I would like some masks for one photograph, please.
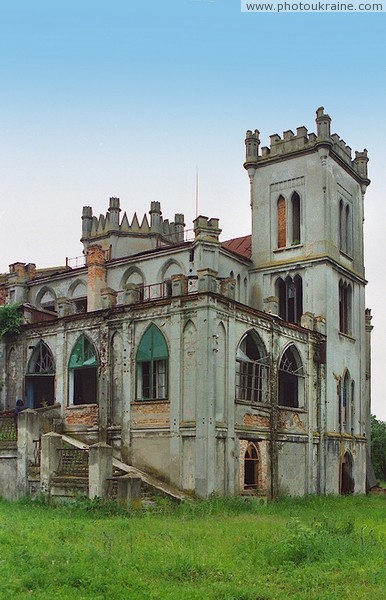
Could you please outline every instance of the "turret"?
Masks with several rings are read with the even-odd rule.
[[[108,213],[109,211],[109,230],[119,230],[119,214],[121,210],[120,207],[120,199],[116,197],[110,197],[109,206]]]
[[[150,213],[151,221],[150,226],[152,231],[155,232],[161,232],[161,218],[162,214],[160,206],[160,202],[156,201],[152,201],[149,213]]]
[[[330,128],[331,123],[331,119],[329,115],[324,113],[324,107],[319,107],[316,112],[317,136],[320,139],[329,139],[331,135]]]
[[[356,165],[357,170],[359,174],[362,178],[368,179],[368,161],[369,161],[367,153],[367,149],[364,149],[363,152],[356,151],[355,154],[354,164]]]
[[[92,225],[93,215],[92,207],[88,206],[84,206],[83,208],[82,215],[82,237],[81,241],[87,240],[90,237]]]

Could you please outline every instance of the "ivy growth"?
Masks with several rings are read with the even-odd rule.
[[[0,306],[0,337],[10,338],[19,335],[23,322],[23,317],[19,309],[20,305],[16,303]]]

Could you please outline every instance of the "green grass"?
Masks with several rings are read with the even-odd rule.
[[[286,499],[265,506],[238,498],[215,498],[178,507],[162,502],[153,510],[135,510],[129,516],[110,504],[84,502],[79,501],[71,505],[52,507],[39,502],[26,501],[14,503],[0,501],[0,598],[71,599],[129,599],[272,600],[291,599],[322,600],[385,597],[386,581],[386,498],[382,497],[342,497]]]

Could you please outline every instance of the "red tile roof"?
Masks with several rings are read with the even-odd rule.
[[[241,237],[235,238],[222,242],[222,247],[246,258],[251,258],[251,235],[247,235]]]

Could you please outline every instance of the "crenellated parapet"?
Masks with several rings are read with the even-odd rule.
[[[363,180],[368,180],[367,163],[367,150],[355,153],[355,159],[352,158],[352,148],[336,133],[331,134],[331,117],[325,113],[323,107],[319,107],[316,112],[316,133],[309,133],[306,127],[302,126],[297,128],[295,133],[291,130],[284,131],[282,135],[274,134],[270,136],[270,145],[261,148],[261,154],[259,149],[260,145],[259,131],[247,130],[245,139],[246,151],[246,158],[244,166],[247,170],[257,168],[263,163],[280,159],[287,158],[298,153],[305,153],[321,147],[326,147],[357,174]]]
[[[184,241],[184,215],[176,212],[173,222],[163,218],[160,203],[156,201],[151,202],[149,214],[150,220],[146,214],[139,220],[136,211],[130,219],[125,211],[120,219],[121,210],[119,198],[111,197],[109,207],[105,215],[94,216],[91,206],[84,206],[82,214],[82,238],[85,254],[90,244],[99,243],[104,250],[112,249],[112,258],[116,258],[164,245],[177,244]]]

